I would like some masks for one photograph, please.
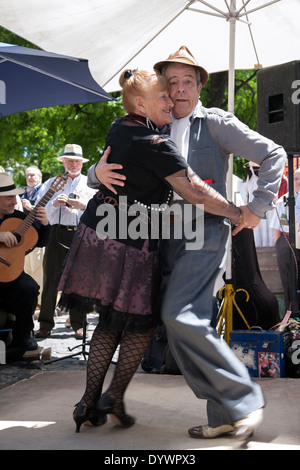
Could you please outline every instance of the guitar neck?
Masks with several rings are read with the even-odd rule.
[[[54,188],[50,187],[49,189],[34,208],[33,209],[26,217],[22,222],[15,232],[21,237],[22,237],[33,223],[36,217],[36,215],[38,207],[44,207],[49,201],[52,197],[53,195],[56,191]]]

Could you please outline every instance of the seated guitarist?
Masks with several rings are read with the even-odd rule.
[[[32,334],[34,326],[33,317],[37,304],[39,290],[39,286],[34,279],[23,271],[17,278],[9,282],[0,282],[0,305],[3,310],[13,314],[16,319],[12,326],[13,341],[9,346],[10,349],[16,349],[23,353],[23,352],[37,349],[38,345]],[[0,268],[8,262],[5,259],[5,251],[16,246],[19,243],[16,237],[11,231],[7,231],[1,226],[5,220],[12,218],[24,220],[27,215],[15,209],[16,197],[25,191],[21,188],[17,188],[9,175],[5,173],[0,173]],[[44,207],[39,207],[37,213],[36,218],[39,222],[38,226],[34,221],[33,226],[38,231],[38,239],[37,246],[45,246],[48,242],[50,231],[50,227]]]

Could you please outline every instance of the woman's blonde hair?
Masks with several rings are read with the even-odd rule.
[[[123,71],[119,79],[119,83],[122,88],[122,100],[124,108],[127,113],[135,113],[135,100],[134,102],[136,96],[145,96],[149,92],[149,88],[152,88],[157,86],[162,90],[168,90],[168,83],[166,79],[161,75],[154,73],[146,71],[141,71],[135,70],[127,69]]]

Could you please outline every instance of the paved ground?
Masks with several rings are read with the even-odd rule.
[[[42,371],[75,370],[86,370],[86,362],[83,355],[79,354],[77,356],[51,363],[52,364],[36,363],[15,362],[4,365],[0,365],[0,390],[21,380],[29,378]],[[51,360],[55,360],[81,351],[81,341],[75,339],[73,330],[64,326],[69,315],[55,316],[55,326],[50,337],[44,340],[38,339],[38,344],[44,348],[51,348]],[[98,315],[91,312],[88,316],[88,324],[87,331],[90,339],[93,331],[97,323]],[[39,323],[35,320],[35,330],[39,329]]]

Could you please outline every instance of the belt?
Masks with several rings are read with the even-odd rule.
[[[64,225],[58,224],[54,224],[54,226],[61,227],[59,228],[64,229],[68,231],[77,231],[77,227],[78,228],[75,224],[75,226],[71,225]]]

